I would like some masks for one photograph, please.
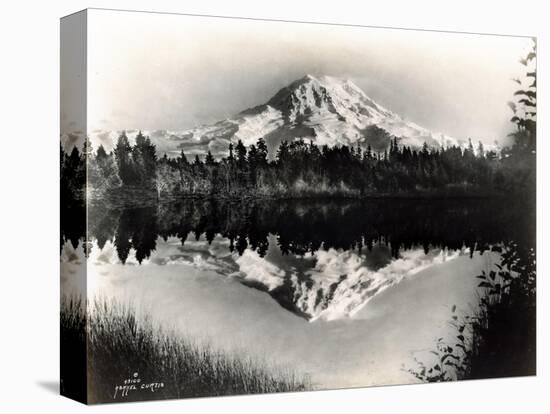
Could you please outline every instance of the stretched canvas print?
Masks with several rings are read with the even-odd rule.
[[[301,391],[532,375],[536,373],[535,161],[536,155],[536,41],[529,37],[456,33],[91,9],[61,19],[61,394],[89,404],[161,399]]]

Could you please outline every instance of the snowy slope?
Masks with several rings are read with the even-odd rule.
[[[382,151],[390,142],[386,140],[381,142],[373,137],[368,127],[375,125],[398,138],[400,144],[418,148],[425,142],[432,147],[452,145],[463,145],[463,142],[443,134],[434,133],[414,123],[403,120],[400,116],[376,103],[351,81],[327,76],[316,78],[309,74],[281,89],[266,103],[246,110],[229,119],[223,120],[211,125],[202,125],[186,131],[144,131],[153,141],[161,153],[175,154],[182,149],[188,154],[203,154],[210,149],[214,155],[225,155],[229,143],[241,140],[247,146],[256,143],[259,138],[263,136],[271,150],[276,148],[283,139],[288,141],[298,138],[311,140],[318,145],[371,145],[375,150]],[[93,131],[90,136],[95,147],[101,143],[109,149],[117,136],[117,132]],[[137,131],[131,131],[127,134],[132,138]]]

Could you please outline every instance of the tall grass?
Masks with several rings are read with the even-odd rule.
[[[60,351],[61,355],[60,362],[60,390],[61,394],[81,402],[86,402],[87,392],[87,381],[86,374],[87,370],[86,347],[86,310],[81,300],[72,298],[67,298],[63,297],[61,302],[60,325]]]
[[[147,318],[140,319],[133,308],[104,300],[89,303],[86,315],[82,306],[73,306],[70,301],[63,302],[61,311],[62,331],[71,331],[87,319],[86,329],[88,370],[88,390],[90,403],[212,396],[225,395],[302,391],[311,388],[307,376],[299,375],[292,370],[269,366],[265,361],[255,360],[249,357],[221,352],[208,345],[200,345],[154,326]],[[127,395],[123,395],[121,387],[126,379],[135,380],[140,379],[136,390],[130,390]],[[151,388],[141,389],[142,384],[153,384]]]
[[[451,325],[455,333],[455,338],[451,342],[439,337],[434,348],[430,352],[435,356],[430,363],[416,360],[416,367],[406,370],[422,382],[431,382],[536,375],[536,271],[535,250],[530,247],[522,247],[514,242],[492,248],[501,255],[501,262],[495,265],[495,269],[483,272],[476,277],[480,280],[478,287],[482,290],[477,308],[469,315],[460,316],[456,314],[456,307],[453,305]]]

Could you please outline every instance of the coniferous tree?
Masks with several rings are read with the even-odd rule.
[[[140,130],[136,137],[134,146],[132,149],[132,158],[136,183],[146,187],[151,185],[156,175],[156,166],[157,162],[156,153],[156,148],[151,142],[149,138],[144,136]]]
[[[364,158],[367,160],[371,160],[372,158],[372,148],[370,144],[369,144],[365,153]]]
[[[213,166],[216,165],[216,162],[210,150],[209,149],[205,158],[205,165],[209,166]]]
[[[193,166],[199,167],[202,166],[202,163],[200,159],[198,154],[196,154],[194,159]]]
[[[246,155],[247,157],[247,152],[246,148],[240,139],[238,142],[235,148],[237,161],[237,164],[240,169],[244,169],[246,166],[247,162]]]
[[[257,148],[258,152],[257,157],[257,163],[260,167],[264,167],[267,165],[268,159],[268,148],[264,139],[263,138],[259,138],[257,144]]]
[[[180,155],[178,159],[178,165],[182,166],[184,165],[188,165],[188,161],[186,156],[183,150],[183,148],[180,153]]]
[[[135,183],[135,174],[131,157],[132,149],[127,136],[124,130],[119,137],[116,145],[114,151],[119,177],[124,185],[131,185]]]
[[[485,150],[482,142],[480,140],[478,144],[477,156],[481,158],[485,158]]]
[[[105,160],[108,156],[106,151],[105,150],[103,145],[101,144],[100,144],[97,150],[96,155],[96,159],[101,162],[101,161]]]
[[[464,155],[468,157],[470,157],[474,156],[474,149],[473,144],[471,138],[469,138],[468,141],[468,145]]]
[[[276,157],[277,161],[280,165],[284,165],[287,160],[288,160],[289,156],[289,146],[287,141],[282,141],[277,151],[277,155]]]

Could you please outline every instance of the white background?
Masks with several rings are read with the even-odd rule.
[[[476,381],[430,385],[390,387],[280,395],[234,397],[101,406],[92,409],[96,412],[212,412],[335,412],[339,411],[368,412],[471,413],[475,412],[528,413],[548,412],[550,404],[547,295],[548,281],[544,233],[548,234],[548,221],[541,214],[548,201],[548,192],[543,189],[549,166],[542,161],[548,154],[548,138],[545,133],[548,116],[546,109],[548,62],[550,36],[545,1],[400,1],[388,0],[366,1],[314,1],[280,0],[267,2],[191,0],[187,1],[151,0],[72,1],[65,0],[56,2],[5,1],[0,16],[0,106],[0,198],[1,241],[0,292],[0,405],[2,412],[82,412],[85,407],[57,395],[58,367],[58,307],[59,203],[58,199],[59,109],[59,17],[87,7],[101,7],[338,23],[538,36],[539,113],[538,230],[539,299],[538,304],[538,377],[534,378]]]

